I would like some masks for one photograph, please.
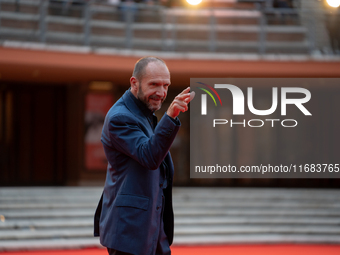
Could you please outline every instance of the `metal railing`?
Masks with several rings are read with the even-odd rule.
[[[93,47],[106,47],[130,49],[144,49],[164,51],[189,52],[252,52],[263,54],[268,52],[281,53],[309,53],[315,50],[315,33],[313,26],[314,19],[310,18],[306,26],[301,20],[301,11],[297,9],[276,9],[266,6],[262,8],[238,9],[203,9],[169,8],[159,5],[135,4],[123,3],[115,5],[94,1],[87,1],[55,0],[51,1],[41,0],[0,0],[0,40],[15,40],[59,44],[81,45]]]

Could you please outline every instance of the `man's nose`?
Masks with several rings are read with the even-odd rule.
[[[167,88],[166,90],[165,86],[159,86],[159,87],[156,92],[156,95],[159,97],[166,97],[167,92]]]

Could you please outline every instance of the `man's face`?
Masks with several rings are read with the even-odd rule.
[[[167,68],[163,63],[159,62],[151,62],[146,66],[145,70],[145,74],[142,79],[138,82],[137,99],[141,100],[149,109],[153,112],[160,109],[162,104],[165,99],[167,95],[168,87],[170,84],[170,74]]]

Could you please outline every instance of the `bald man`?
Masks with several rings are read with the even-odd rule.
[[[170,84],[170,73],[164,61],[154,57],[145,57],[136,62],[130,82],[130,88],[112,107],[106,115],[101,138],[108,162],[107,174],[103,194],[96,211],[95,218],[95,236],[99,235],[101,244],[107,248],[109,254],[159,255],[164,254],[171,254],[170,246],[173,240],[173,232],[174,222],[172,204],[172,188],[174,168],[169,150],[180,127],[179,114],[188,110],[188,104],[190,100],[190,87],[183,90],[172,102],[164,115],[158,123],[154,112],[160,109],[166,97]]]

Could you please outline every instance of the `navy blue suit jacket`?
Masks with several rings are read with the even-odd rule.
[[[164,230],[171,245],[173,236],[172,182],[174,169],[169,150],[181,124],[178,119],[174,120],[165,114],[154,129],[152,121],[154,115],[128,90],[112,107],[106,115],[101,138],[108,161],[107,176],[101,201],[96,209],[94,230],[96,236],[100,235],[100,243],[106,247],[134,254],[153,254],[158,239],[160,223],[162,219],[164,223]],[[165,197],[163,218],[161,218],[162,202]],[[163,189],[166,184],[167,188]]]

